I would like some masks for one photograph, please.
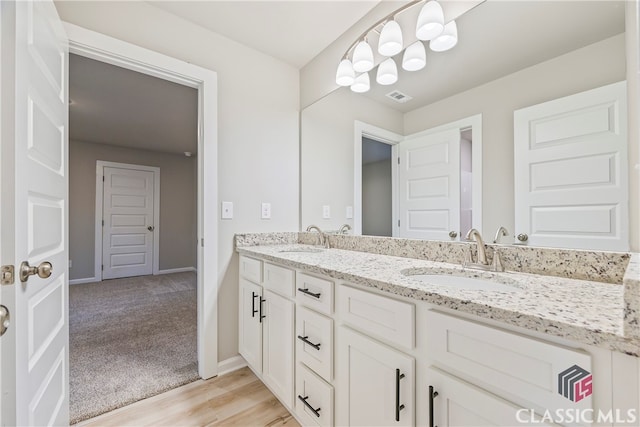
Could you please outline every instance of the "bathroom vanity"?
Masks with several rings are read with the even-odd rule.
[[[496,273],[462,268],[458,260],[473,248],[470,244],[345,236],[329,236],[332,249],[311,245],[316,237],[308,233],[274,233],[236,236],[240,276],[240,353],[253,370],[303,425],[505,425],[636,425],[640,423],[640,340],[635,333],[637,318],[635,295],[640,275],[637,255],[570,251],[573,258],[558,262],[552,250],[526,248],[526,256],[517,249],[500,248],[508,272]],[[497,249],[488,244],[490,253]]]

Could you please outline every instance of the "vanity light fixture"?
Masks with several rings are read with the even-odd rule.
[[[402,68],[407,71],[417,71],[423,69],[426,64],[426,53],[424,42],[428,40],[430,49],[435,52],[443,52],[452,48],[457,44],[458,38],[456,22],[452,21],[445,23],[443,10],[438,0],[413,0],[380,20],[366,30],[347,50],[340,61],[336,74],[336,83],[341,86],[350,86],[352,91],[360,93],[368,91],[370,87],[368,72],[378,65],[376,76],[376,82],[381,85],[389,85],[395,83],[398,79],[398,72],[396,62],[392,57],[404,51],[402,59]],[[403,12],[418,5],[422,5],[415,28],[415,35],[418,40],[405,47],[400,24],[394,19]],[[377,52],[384,57],[376,63],[371,46],[368,41],[369,35],[373,32],[379,33]],[[356,77],[357,72],[361,74]]]

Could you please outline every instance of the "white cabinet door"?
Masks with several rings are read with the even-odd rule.
[[[441,427],[521,426],[531,425],[542,426],[549,426],[529,409],[521,407],[437,369],[429,368],[427,372],[427,385],[433,387],[433,397],[429,399],[433,404],[432,413],[434,419],[429,424]]]
[[[264,308],[262,301],[262,287],[242,278],[240,279],[239,330],[239,352],[244,358],[253,370],[258,373],[262,373],[262,342],[263,338],[262,329],[262,316]]]
[[[410,137],[398,145],[400,161],[399,168],[399,201],[400,237],[442,240],[450,240],[449,232],[460,230],[460,133],[457,129],[415,137]]]
[[[1,208],[3,257],[0,264],[14,264],[17,276],[22,261],[36,267],[50,261],[52,267],[51,274],[33,275],[24,281],[16,277],[14,284],[2,286],[2,303],[10,310],[11,322],[2,340],[2,425],[32,426],[37,425],[69,425],[68,315],[68,55],[67,38],[52,1],[29,1],[7,2],[0,2],[2,54],[2,165],[3,179]]]
[[[413,358],[341,325],[338,331],[336,406],[337,410],[336,425],[363,426],[411,426],[415,424],[414,389],[415,376],[414,369],[415,363]]]
[[[628,199],[626,82],[620,82],[519,110],[514,115],[515,234],[528,234],[528,245],[624,251],[629,250],[628,225]]]
[[[290,300],[268,290],[264,290],[263,312],[264,316],[263,323],[263,380],[271,389],[277,397],[289,407],[293,407],[294,361],[294,303]]]

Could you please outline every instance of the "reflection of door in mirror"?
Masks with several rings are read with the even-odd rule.
[[[389,237],[393,236],[392,217],[393,196],[392,185],[392,146],[384,142],[379,141],[363,135],[362,140],[362,235],[384,236]]]

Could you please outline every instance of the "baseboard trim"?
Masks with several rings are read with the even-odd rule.
[[[245,360],[241,355],[237,355],[230,358],[224,360],[218,363],[218,376],[226,374],[242,368],[248,365]]]
[[[69,281],[69,285],[83,284],[96,282],[100,281],[94,277],[90,277],[88,278],[74,279],[70,279]]]
[[[176,273],[185,272],[195,272],[197,271],[195,267],[180,267],[182,268],[177,268],[161,270],[158,270],[156,274],[159,275]]]

